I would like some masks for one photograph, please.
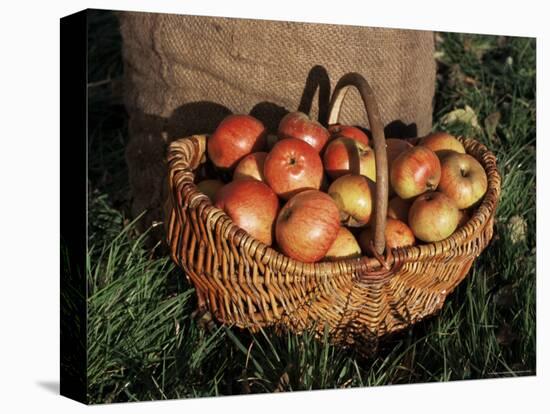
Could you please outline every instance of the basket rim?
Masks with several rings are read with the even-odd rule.
[[[372,280],[388,280],[403,263],[430,259],[447,252],[469,241],[475,233],[484,228],[495,213],[500,195],[501,178],[498,170],[496,157],[485,145],[474,139],[461,136],[456,137],[464,146],[466,151],[480,162],[486,172],[488,184],[487,191],[467,222],[446,239],[440,241],[411,246],[396,248],[388,250],[384,259],[363,255],[359,258],[307,263],[293,259],[254,238],[244,230],[237,226],[224,211],[214,206],[208,196],[200,192],[194,182],[194,171],[199,164],[198,160],[206,156],[204,145],[200,154],[193,154],[197,164],[192,168],[190,161],[182,159],[180,146],[185,145],[195,151],[201,151],[201,145],[197,142],[201,136],[194,135],[174,140],[169,146],[168,155],[169,176],[172,195],[176,197],[172,204],[178,211],[182,208],[196,208],[198,217],[203,216],[205,221],[210,222],[207,226],[212,226],[212,218],[223,219],[221,225],[223,236],[228,237],[233,235],[237,247],[246,249],[249,256],[259,258],[265,265],[269,264],[273,271],[287,273],[290,269],[303,275],[350,274],[357,272],[372,276]],[[185,206],[177,202],[177,193],[182,191],[185,186],[187,193]],[[182,185],[175,185],[175,175],[183,173]],[[403,139],[413,141],[419,138]],[[187,161],[187,165],[181,165]],[[206,139],[206,135],[201,135]]]

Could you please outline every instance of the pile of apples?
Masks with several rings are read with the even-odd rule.
[[[290,112],[281,121],[276,135],[270,135],[260,121],[249,115],[228,115],[207,140],[207,155],[219,175],[233,178],[227,184],[218,178],[208,178],[197,183],[198,190],[209,196],[216,207],[223,209],[233,222],[256,239],[299,261],[311,263],[323,260],[335,260],[359,257],[363,254],[370,255],[374,233],[375,183],[376,177],[375,154],[364,131],[358,127],[336,124],[327,128],[300,112]],[[386,249],[442,240],[453,234],[457,228],[467,222],[475,205],[481,200],[487,189],[487,179],[484,169],[476,159],[466,153],[460,141],[447,133],[435,132],[419,139],[417,146],[400,139],[386,139],[390,185],[390,196],[385,233]]]

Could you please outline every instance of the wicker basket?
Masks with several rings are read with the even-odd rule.
[[[442,306],[446,297],[466,276],[474,260],[487,245],[493,235],[493,222],[500,192],[500,180],[495,157],[486,147],[472,139],[459,138],[467,151],[484,166],[488,179],[488,190],[468,222],[444,241],[391,250],[385,253],[383,232],[386,220],[388,196],[387,162],[383,130],[374,96],[366,80],[356,73],[344,75],[336,85],[329,111],[329,123],[336,123],[348,88],[356,86],[364,102],[373,137],[377,168],[374,257],[308,264],[296,261],[257,241],[235,225],[223,211],[214,207],[208,197],[198,191],[194,182],[194,172],[205,160],[206,136],[194,136],[177,140],[170,145],[168,156],[170,197],[167,203],[166,231],[172,258],[184,271],[195,287],[200,309],[209,310],[219,322],[253,330],[269,325],[298,333],[311,328],[320,336],[327,332],[333,343],[358,346],[371,344],[381,337],[405,328],[438,311]]]

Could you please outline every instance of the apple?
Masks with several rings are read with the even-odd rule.
[[[315,190],[306,190],[292,197],[282,208],[277,218],[275,228],[276,240],[281,251],[286,255],[298,261],[310,263],[318,261],[324,257],[336,239],[340,227],[339,210],[332,198],[328,194]]]
[[[408,215],[411,203],[411,200],[404,200],[397,196],[396,196],[391,199],[388,203],[387,217],[389,218],[396,219],[402,221],[406,223],[408,220]]]
[[[369,222],[373,208],[373,199],[369,183],[366,177],[359,175],[346,175],[338,178],[330,185],[327,192],[334,200],[340,211],[340,219],[343,224],[348,226],[357,227],[363,226]]]
[[[435,153],[427,147],[421,146],[415,146],[403,152],[393,161],[390,172],[390,179],[392,187],[399,197],[403,199],[410,199],[427,191],[435,190],[439,182],[441,174],[441,168],[439,159]]]
[[[446,156],[441,162],[441,178],[439,184],[438,190],[445,194],[453,200],[459,209],[464,209],[473,205],[482,198],[486,191],[488,186],[487,177],[484,168],[475,158],[468,154],[463,154],[455,152]]]
[[[401,139],[391,138],[387,138],[385,142],[386,142],[387,159],[388,171],[388,178],[390,175],[391,167],[395,159],[403,152],[413,147],[411,143],[405,140]],[[390,182],[389,189],[389,195],[391,196],[395,195],[395,191]]]
[[[330,125],[328,129],[331,136],[333,138],[345,137],[353,139],[364,144],[368,146],[369,144],[369,138],[366,133],[357,127],[346,125],[336,124],[332,124],[334,125]]]
[[[387,250],[402,247],[411,246],[415,244],[415,237],[411,229],[407,224],[400,220],[388,218],[386,222],[386,226],[384,234],[385,240],[385,245]],[[371,253],[370,243],[374,241],[374,226],[368,226],[359,234],[359,244],[365,253]]]
[[[265,159],[268,153],[264,152],[255,152],[248,155],[241,159],[235,168],[233,175],[233,180],[246,179],[254,179],[260,181],[265,181],[263,173]]]
[[[328,174],[333,178],[340,176],[349,172],[356,174],[361,174],[367,177],[374,182],[376,181],[376,165],[374,149],[364,144],[362,140],[351,137],[346,137],[340,136],[331,141],[327,147],[323,158],[325,168]],[[408,149],[414,147],[410,143],[404,140],[391,138],[386,140],[386,145],[388,164],[389,169],[393,161],[398,155]],[[352,138],[355,142],[350,141]]]
[[[357,258],[361,256],[361,249],[357,241],[352,233],[348,229],[344,227],[340,227],[338,231],[337,236],[335,240],[329,249],[324,258],[331,261],[345,259]]]
[[[385,235],[386,243],[386,248],[391,249],[401,247],[411,246],[415,244],[415,237],[410,227],[404,222],[400,220],[394,219],[388,219],[386,223]]]
[[[297,139],[290,138],[280,140],[267,155],[264,164],[264,173],[265,181],[274,191],[277,195],[286,200],[290,199],[294,195],[307,189],[320,189],[323,178],[323,167],[321,159],[316,150],[304,141]]]
[[[385,140],[386,144],[387,156],[388,165],[388,169],[391,170],[391,166],[393,162],[400,154],[413,147],[411,143],[407,141],[402,139],[389,138]]]
[[[249,153],[263,150],[265,145],[265,140],[266,130],[262,122],[249,115],[239,114],[232,114],[223,119],[214,132],[207,141],[207,150],[208,156],[215,166],[224,169],[231,169],[235,167],[240,160]]]
[[[280,139],[291,138],[298,139],[306,142],[314,148],[319,153],[324,147],[329,138],[330,135],[327,129],[317,121],[313,120],[307,115],[301,112],[290,112],[283,117],[280,122],[278,128],[278,134]]]
[[[225,185],[221,180],[215,179],[207,179],[202,181],[197,184],[197,189],[202,193],[203,193],[209,197],[211,201],[215,202],[215,198],[217,191]]]
[[[465,149],[461,142],[452,135],[445,132],[434,132],[427,135],[420,139],[419,145],[425,146],[429,148],[437,154],[440,158],[446,155],[451,151],[461,153],[466,153]]]
[[[277,217],[279,210],[279,200],[273,191],[264,183],[254,180],[239,180],[228,183],[218,191],[216,198],[215,206],[223,210],[232,220],[236,225],[247,232],[256,239],[267,245],[271,245],[273,241],[274,223]]]
[[[425,242],[433,242],[445,239],[451,235],[456,229],[458,225],[460,217],[459,209],[451,198],[440,192],[435,191],[428,192],[417,197],[410,207],[408,223],[416,237]]]
[[[369,178],[373,181],[376,181],[376,171],[374,150],[368,146],[351,138],[341,137],[333,140],[328,144],[323,155],[323,165],[330,178],[335,179],[343,175],[350,174],[360,174]]]

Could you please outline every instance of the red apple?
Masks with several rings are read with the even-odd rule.
[[[415,236],[409,226],[400,220],[388,218],[386,222],[386,226],[384,236],[386,249],[390,249],[402,247],[411,246],[415,244]],[[371,252],[370,245],[371,241],[374,242],[374,226],[368,226],[359,234],[359,243],[364,252],[370,254]]]
[[[354,227],[359,227],[368,223],[370,219],[373,208],[373,199],[368,180],[366,177],[359,175],[346,175],[338,178],[329,186],[328,193],[334,200],[340,211],[340,217],[342,224]]]
[[[290,112],[283,117],[279,124],[278,131],[279,138],[283,139],[288,138],[295,138],[306,142],[314,148],[319,153],[323,148],[328,140],[330,135],[327,129],[318,122],[312,119],[307,115],[301,112]]]
[[[445,194],[453,200],[459,209],[464,209],[473,205],[483,197],[487,189],[488,183],[485,171],[481,164],[472,156],[455,152],[447,155],[441,162],[441,178],[439,184],[438,190]]]
[[[276,220],[275,232],[278,245],[284,254],[296,260],[309,263],[315,262],[324,257],[336,239],[340,227],[339,212],[338,208],[330,196],[317,190],[306,190],[294,196],[283,206]]]
[[[255,152],[257,153],[252,153],[246,156],[240,160],[235,169],[233,175],[233,180],[246,179],[254,179],[260,181],[265,181],[263,173],[265,159],[268,153],[264,152]]]
[[[267,245],[272,245],[274,224],[279,210],[279,202],[277,197],[273,191],[265,184],[259,181],[253,180],[239,180],[230,182],[218,191],[216,198],[215,206],[225,211],[231,218],[234,224],[246,231],[253,237]]]
[[[322,183],[323,177],[323,169],[322,162],[319,155],[315,149],[308,144],[301,140],[295,139],[283,139],[276,143],[272,150],[268,154],[264,163],[264,173],[265,181],[275,192],[280,197],[287,200],[296,194],[307,189],[319,189]]]
[[[419,145],[425,146],[429,148],[437,154],[440,158],[445,155],[451,151],[461,153],[465,153],[465,149],[461,142],[451,135],[445,132],[433,132],[420,139]]]
[[[454,201],[444,194],[440,192],[435,191],[423,194],[417,197],[411,206],[409,213],[409,225],[417,238],[426,242],[433,242],[445,239],[451,235],[457,228],[460,217],[459,210]]]
[[[229,169],[234,168],[241,158],[252,152],[260,151],[264,148],[266,131],[264,126],[259,120],[249,115],[236,114],[228,116],[220,123],[215,131],[207,141],[207,152],[209,157],[216,166],[220,168]]]
[[[373,181],[376,181],[376,171],[374,150],[360,142],[350,138],[341,137],[331,141],[327,146],[323,156],[323,165],[329,176],[334,179],[347,174],[363,175],[369,178]]]
[[[407,141],[402,139],[388,138],[386,140],[386,144],[388,167],[391,171],[391,166],[393,162],[400,154],[413,147],[411,143]]]
[[[401,247],[411,246],[415,244],[415,237],[412,231],[408,225],[404,222],[399,220],[393,219],[388,219],[386,223],[385,238],[386,236],[386,247],[390,249]]]
[[[334,125],[330,125],[328,129],[331,136],[333,138],[345,137],[353,139],[364,144],[368,146],[369,144],[369,139],[366,133],[357,127],[346,125],[336,124],[332,124]]]
[[[205,194],[209,197],[212,202],[215,202],[215,197],[218,190],[224,186],[224,184],[221,180],[215,179],[207,179],[197,183],[197,187],[200,192]]]
[[[361,256],[361,249],[357,241],[353,235],[348,229],[344,227],[340,227],[336,238],[326,254],[325,259],[332,261],[336,260],[345,259],[357,258]]]
[[[403,199],[409,199],[428,191],[436,189],[440,179],[441,171],[440,161],[435,153],[427,147],[421,146],[415,146],[403,152],[393,161],[390,174],[391,185],[399,197]]]
[[[408,213],[410,208],[411,202],[410,200],[404,200],[397,196],[395,196],[390,200],[388,204],[387,217],[390,218],[399,220],[407,223],[408,219]]]
[[[387,159],[388,171],[388,178],[390,175],[391,167],[395,159],[403,152],[413,147],[411,143],[405,140],[401,139],[391,138],[387,138],[385,142],[386,142]],[[392,196],[396,193],[390,183],[389,190],[389,195]]]

